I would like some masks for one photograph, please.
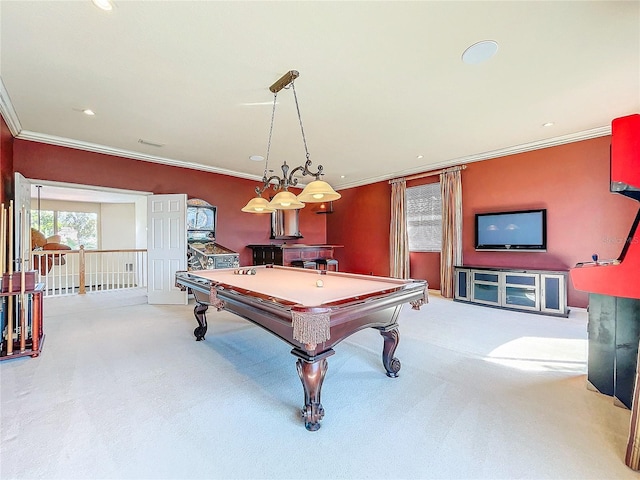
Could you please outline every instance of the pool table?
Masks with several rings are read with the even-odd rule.
[[[423,280],[408,280],[317,270],[266,265],[236,269],[203,270],[176,273],[176,286],[190,289],[196,300],[194,314],[198,324],[194,331],[196,340],[204,340],[207,329],[206,313],[209,306],[234,313],[262,327],[293,347],[291,353],[297,358],[296,367],[303,386],[305,403],[301,411],[307,430],[319,430],[324,411],[321,401],[321,388],[328,367],[327,358],[335,353],[332,347],[359,330],[370,327],[378,329],[383,337],[382,362],[388,376],[396,377],[401,366],[394,354],[399,341],[398,316],[404,304],[409,303],[417,310],[427,301],[427,282]]]

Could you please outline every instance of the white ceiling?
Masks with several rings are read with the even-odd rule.
[[[249,155],[266,155],[273,96],[267,88],[289,69],[301,72],[295,84],[313,167],[323,164],[326,179],[337,189],[559,143],[609,134],[611,119],[640,111],[640,1],[565,2],[307,1],[292,2],[198,1],[115,1],[115,10],[105,13],[88,1],[1,1],[0,110],[16,137],[258,179],[263,175],[264,162],[250,162]],[[277,172],[285,159],[292,167],[304,163],[304,151],[291,90],[279,93],[269,167]],[[499,43],[498,53],[486,63],[470,66],[461,61],[462,52],[473,43],[490,39]],[[87,107],[97,113],[92,118],[80,112]],[[140,139],[163,146],[157,147],[139,143]]]

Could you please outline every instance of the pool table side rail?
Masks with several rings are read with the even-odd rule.
[[[183,285],[189,288],[202,290],[203,294],[209,292],[210,287],[213,283],[218,291],[218,295],[223,292],[227,293],[235,292],[269,302],[274,302],[278,304],[294,308],[298,311],[310,311],[314,308],[323,309],[341,307],[351,304],[359,304],[370,299],[390,295],[397,292],[407,291],[422,290],[424,298],[424,304],[428,302],[427,282],[423,280],[410,280],[387,279],[385,280],[397,280],[399,284],[397,287],[380,290],[369,293],[356,295],[353,297],[330,302],[326,302],[319,305],[304,305],[290,300],[275,296],[261,293],[254,290],[242,288],[234,285],[205,278],[199,275],[186,272],[176,272],[176,285],[180,286],[179,278],[185,281],[188,279],[191,280],[188,285]],[[342,274],[347,276],[350,274]]]

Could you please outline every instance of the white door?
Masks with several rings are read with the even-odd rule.
[[[187,291],[183,291],[175,286],[175,275],[176,271],[186,270],[186,202],[187,198],[186,194],[173,194],[169,195],[155,195],[149,196],[147,201],[148,275],[148,304],[188,304]]]
[[[24,258],[25,263],[24,267],[25,271],[31,269],[31,183],[23,176],[16,171],[15,176],[14,213],[15,230],[14,239],[14,257],[17,261],[13,266],[14,271],[22,270],[21,265]]]

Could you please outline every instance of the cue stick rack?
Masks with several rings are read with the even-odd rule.
[[[10,201],[9,206],[2,205],[0,216],[0,270],[2,274],[0,284],[0,361],[26,356],[36,357],[40,354],[44,340],[42,320],[43,316],[43,294],[44,284],[35,284],[36,272],[28,269],[30,256],[30,226],[27,211],[23,206],[16,216],[13,201]],[[20,229],[20,235],[14,234],[16,228]]]

